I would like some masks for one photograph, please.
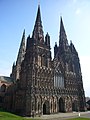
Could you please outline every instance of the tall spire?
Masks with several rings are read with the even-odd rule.
[[[59,48],[61,53],[66,52],[64,51],[69,51],[69,46],[66,33],[65,30],[62,18],[61,16],[60,26],[60,30],[59,41]]]
[[[38,5],[38,8],[37,15],[34,28],[33,32],[32,37],[36,40],[44,41],[43,29],[42,25],[41,16],[40,9],[40,5]]]
[[[60,30],[59,41],[59,45],[63,42],[66,44],[68,44],[67,37],[64,26],[63,21],[61,16],[60,26]]]
[[[24,29],[21,42],[18,54],[17,60],[16,64],[21,64],[22,60],[23,62],[25,51],[25,29]]]

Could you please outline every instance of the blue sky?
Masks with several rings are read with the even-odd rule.
[[[90,83],[90,79],[89,81],[90,75],[90,0],[42,0],[40,1],[41,11],[42,21],[44,33],[44,35],[48,32],[50,35],[51,39],[51,43],[52,53],[53,51],[54,43],[59,41],[60,20],[60,16],[62,16],[67,35],[68,41],[72,40],[78,52],[80,59],[82,72],[84,87],[86,96],[90,96],[90,88],[89,90]],[[21,40],[22,34],[25,27],[26,33],[26,38],[30,33],[30,37],[32,34],[32,30],[33,30],[36,17],[37,9],[39,0],[0,0],[0,75],[5,75],[9,76],[11,72],[11,68],[13,63],[16,59],[18,52],[19,47]]]

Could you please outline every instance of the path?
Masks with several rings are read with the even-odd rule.
[[[80,112],[79,114],[79,112],[65,113],[61,113],[48,115],[43,115],[40,117],[35,117],[36,119],[45,120],[62,120],[72,118],[79,117],[80,116],[81,117],[90,118],[90,111],[86,111],[88,112]]]

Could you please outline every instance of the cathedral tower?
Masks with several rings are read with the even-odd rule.
[[[38,6],[37,16],[36,19],[33,31],[32,37],[28,36],[27,41],[26,47],[26,51],[24,61],[23,61],[21,66],[20,81],[20,85],[23,90],[26,88],[25,94],[24,95],[26,96],[26,100],[21,103],[25,102],[24,103],[25,109],[24,110],[27,116],[28,115],[32,115],[34,110],[35,114],[38,114],[36,113],[40,114],[43,110],[39,108],[44,104],[41,102],[45,102],[45,98],[43,101],[39,100],[40,96],[40,94],[46,94],[43,92],[51,91],[49,90],[53,88],[53,78],[52,61],[50,47],[50,37],[48,33],[46,35],[44,40],[44,34],[42,25],[40,9],[40,6]],[[48,109],[45,111],[48,112]],[[38,99],[37,101],[35,100]],[[23,107],[23,104],[22,105]]]

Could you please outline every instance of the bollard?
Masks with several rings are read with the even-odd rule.
[[[79,112],[79,116],[80,118],[80,114]]]

